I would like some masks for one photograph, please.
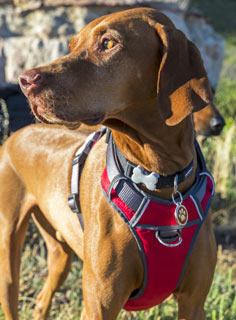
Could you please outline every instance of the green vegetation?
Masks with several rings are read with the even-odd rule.
[[[236,28],[236,21],[235,16],[236,8],[236,4],[235,0],[223,0],[225,1],[219,0],[190,0],[190,7],[196,8],[205,14],[211,24],[213,25],[217,32],[221,33],[225,37],[230,35],[235,36]]]
[[[236,226],[236,217],[235,215],[236,205],[236,126],[235,122],[236,116],[236,26],[236,21],[234,17],[236,10],[236,1],[232,0],[191,0],[192,6],[199,8],[204,12],[217,31],[226,39],[226,49],[224,62],[215,97],[215,103],[225,118],[226,124],[222,134],[218,137],[206,139],[202,144],[203,151],[207,161],[208,166],[215,178],[217,194],[213,202],[213,208],[215,212],[215,222],[219,225],[223,225],[227,224]]]

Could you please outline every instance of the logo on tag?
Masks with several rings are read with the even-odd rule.
[[[181,226],[187,225],[186,224],[188,220],[188,212],[187,208],[183,205],[179,203],[178,203],[176,208],[175,211],[175,218],[177,223]]]

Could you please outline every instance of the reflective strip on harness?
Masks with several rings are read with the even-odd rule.
[[[76,153],[72,163],[71,189],[71,193],[68,197],[68,204],[72,211],[76,213],[77,213],[82,229],[84,226],[83,219],[80,208],[79,197],[79,187],[80,179],[84,163],[89,153],[92,148],[96,143],[104,134],[106,132],[106,128],[102,127],[101,129],[97,131],[90,134],[86,139],[84,143],[78,150]]]

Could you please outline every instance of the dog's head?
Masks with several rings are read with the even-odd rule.
[[[81,30],[70,42],[70,53],[66,56],[44,66],[27,71],[21,74],[19,80],[23,91],[29,99],[32,110],[37,118],[44,122],[65,124],[72,127],[77,126],[81,123],[92,125],[119,118],[121,113],[135,106],[140,106],[144,109],[151,105],[155,104],[166,125],[176,125],[191,113],[201,109],[212,102],[212,96],[207,77],[199,51],[192,42],[188,40],[182,32],[176,29],[170,20],[164,15],[152,9],[140,8],[116,13],[99,18],[95,20]],[[149,110],[143,110],[143,114]]]

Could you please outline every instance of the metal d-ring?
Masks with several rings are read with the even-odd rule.
[[[178,237],[179,241],[176,243],[167,243],[162,240],[159,236],[159,231],[156,231],[155,235],[156,235],[157,240],[163,245],[167,247],[175,247],[179,246],[182,242],[183,240],[180,234],[179,235],[179,239]]]
[[[174,190],[176,191],[172,193],[172,200],[175,205],[182,204],[183,200],[183,197],[180,191],[176,190]],[[177,193],[180,199],[180,201],[176,202],[175,199],[175,197],[174,197]]]

